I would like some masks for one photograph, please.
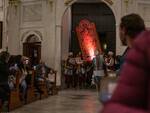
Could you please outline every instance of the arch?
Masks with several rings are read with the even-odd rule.
[[[40,42],[41,42],[37,36],[33,34],[31,35],[29,35],[26,40],[25,42],[29,43]]]
[[[114,15],[115,20],[116,22],[116,19],[117,15],[114,7],[112,6],[114,5],[111,5],[107,2],[104,0],[101,1],[106,4],[110,9],[111,10],[113,15]]]
[[[112,13],[112,14],[114,17],[115,24],[116,30],[115,35],[116,33],[116,38],[117,36],[117,27],[116,27],[118,24],[117,15],[117,11],[114,6],[115,3],[112,1],[112,3],[111,3],[106,0],[100,0],[102,1],[98,0],[100,1],[97,0],[97,3],[103,3],[109,8]],[[78,1],[81,1],[79,0],[70,0],[67,4],[66,2],[66,7],[65,7],[60,20],[61,25],[62,27],[63,21],[64,16],[67,11],[72,5]],[[61,31],[61,41],[62,39],[62,34],[63,36],[62,32],[62,28]],[[91,1],[92,1],[93,0],[91,0]],[[117,41],[117,38],[116,39]]]
[[[60,23],[62,27],[61,28],[61,35],[60,39],[61,41],[61,54],[60,52],[61,58],[60,56],[61,60],[60,58],[61,61],[65,60],[66,58],[65,57],[69,56],[67,55],[63,57],[62,50],[62,46],[63,46],[62,42],[63,38],[62,40],[63,36],[63,20],[66,13],[69,8],[71,8],[72,5],[78,1],[81,1],[79,0],[71,0],[66,4],[65,4],[64,8],[61,14],[59,20],[60,18],[59,23]],[[98,1],[97,4],[102,3],[104,3],[112,13],[113,17],[114,15],[115,25],[117,22],[117,11],[114,4],[116,3],[113,4],[109,4],[107,1],[103,0],[98,0],[100,1],[96,0]],[[62,76],[61,81],[61,83],[64,88],[64,79]],[[114,33],[115,33],[115,36],[117,36],[117,27]],[[64,74],[60,75],[63,76],[63,75]],[[94,0],[90,0],[92,1]],[[64,62],[60,62],[62,63]],[[115,26],[116,28],[116,25]]]
[[[115,18],[115,21],[117,16],[114,6],[113,8],[113,4],[109,4],[107,1],[103,0],[102,0],[98,2],[103,2],[104,3],[109,7],[113,14]],[[62,23],[63,17],[68,8],[76,2],[81,0],[72,0],[67,4],[65,5],[67,5],[61,17],[61,25]],[[93,0],[91,0],[91,1],[92,1]]]
[[[31,35],[35,35],[41,43],[43,41],[42,34],[40,31],[35,31],[37,30],[33,31],[27,31],[24,33],[23,34],[21,38],[21,42],[25,43],[28,39],[28,37],[33,36]]]
[[[96,0],[94,3],[96,2],[97,4],[102,3],[109,9],[112,14],[113,18],[114,16],[115,28],[115,33],[114,31],[115,35],[115,36],[116,38],[117,36],[117,27],[116,26],[118,21],[117,20],[117,15],[114,5],[116,3],[113,2],[111,3],[106,0],[100,0],[102,1],[98,0],[100,1]],[[77,2],[77,3],[80,2],[80,0],[71,0],[67,3],[62,16],[61,19],[61,26],[63,26],[63,20],[65,15],[68,10],[73,4]],[[63,27],[61,30],[61,45],[62,47],[62,43],[63,31]],[[114,40],[116,41],[117,39],[117,38]],[[82,3],[83,0],[81,0]],[[93,0],[90,1],[92,2]],[[91,0],[87,0],[89,1]]]

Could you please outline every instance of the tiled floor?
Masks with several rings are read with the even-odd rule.
[[[49,98],[42,100],[37,101],[28,105],[26,105],[20,108],[13,111],[11,112],[16,113],[96,113],[100,110],[102,106],[98,100],[98,97],[96,92],[95,91],[85,90],[67,90],[63,91],[60,91],[58,95],[54,96],[50,96]]]

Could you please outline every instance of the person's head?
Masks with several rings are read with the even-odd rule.
[[[81,52],[78,52],[76,55],[76,57],[81,57]]]
[[[41,60],[40,59],[40,64],[43,65],[45,65],[45,62]]]
[[[0,54],[0,59],[5,62],[8,62],[10,54],[9,56],[9,53],[6,51],[2,51]]]
[[[99,55],[99,51],[97,50],[95,50],[94,53],[95,57],[97,55]]]
[[[29,58],[25,56],[23,56],[22,55],[21,60],[22,65],[26,66],[29,65]]]
[[[108,56],[113,56],[115,54],[111,51],[109,51],[108,54]]]
[[[16,55],[15,58],[15,63],[19,64],[17,65],[21,64],[22,56],[23,55]]]
[[[69,57],[73,57],[73,52],[69,52]]]
[[[80,56],[83,54],[80,52],[77,54]]]
[[[138,14],[131,14],[127,15],[121,18],[120,29],[120,38],[123,45],[128,45],[128,47],[137,36],[139,34],[143,31],[145,30],[145,26],[144,21]]]

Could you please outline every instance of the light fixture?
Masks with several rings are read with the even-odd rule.
[[[124,0],[124,1],[127,5],[129,2],[129,0]]]
[[[124,0],[125,5],[126,3],[126,9],[128,7],[129,1],[130,0]]]
[[[115,3],[111,0],[103,0],[106,2],[111,5],[113,5]]]
[[[48,4],[52,4],[53,2],[53,0],[46,0],[50,3]]]
[[[54,0],[47,0],[47,1],[50,6],[52,12]]]
[[[126,14],[128,12],[128,8],[129,0],[124,0],[124,1],[126,8]]]
[[[108,49],[107,48],[107,44],[105,42],[103,46],[104,50]]]
[[[67,5],[74,0],[64,0],[64,3]]]
[[[21,1],[19,0],[9,0],[9,4],[14,6],[17,7]]]

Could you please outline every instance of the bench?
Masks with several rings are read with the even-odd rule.
[[[22,104],[20,100],[20,96],[19,87],[19,79],[21,75],[21,73],[22,72],[18,71],[16,73],[16,83],[15,84],[16,86],[14,90],[10,91],[9,104],[8,108],[9,106],[8,110],[9,108],[9,112],[10,111],[21,106],[22,106]]]
[[[45,79],[44,81],[39,81],[38,83],[39,87],[42,92],[40,95],[40,99],[47,98],[48,96],[48,92],[46,84],[46,83]]]
[[[27,75],[31,77],[30,81],[31,79],[29,86],[28,84],[27,95],[27,103],[30,103],[36,100],[37,100],[35,96],[34,80],[35,72],[34,70],[33,70],[29,70],[29,75]]]

